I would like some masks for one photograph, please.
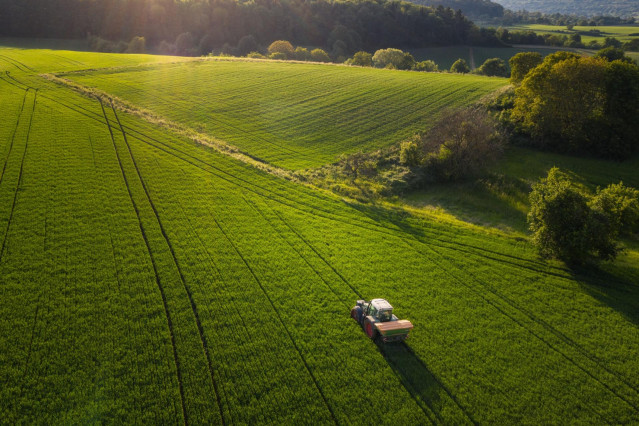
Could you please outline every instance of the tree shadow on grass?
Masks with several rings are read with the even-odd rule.
[[[627,319],[634,324],[639,326],[639,271],[632,268],[624,268],[613,265],[606,265],[602,267],[590,266],[571,269],[574,280],[578,282],[581,288],[590,295],[601,302],[620,313]]]
[[[399,378],[404,386],[418,405],[429,419],[435,424],[465,423],[472,424],[477,424],[470,413],[461,405],[455,396],[429,369],[424,361],[404,342],[384,343],[379,339],[375,342],[379,351]]]

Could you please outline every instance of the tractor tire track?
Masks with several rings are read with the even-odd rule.
[[[191,290],[187,284],[181,267],[176,255],[172,244],[167,234],[156,207],[151,197],[146,184],[142,176],[137,163],[134,157],[125,132],[122,126],[112,101],[111,106],[121,131],[130,156],[150,206],[153,211],[163,237],[168,247],[174,262],[184,289],[188,297],[190,305],[197,327],[203,350],[207,361],[210,378],[215,390],[217,403],[222,424],[225,425],[225,420],[220,397],[220,393],[217,382],[215,378],[213,365],[209,351],[209,346],[205,335],[196,304],[193,298]]]
[[[623,401],[636,411],[639,412],[639,408],[635,404],[619,393],[609,385],[598,378],[590,371],[578,363],[572,358],[550,342],[539,334],[528,327],[521,321],[507,312],[494,301],[485,296],[475,288],[469,285],[462,279],[451,273],[449,269],[431,258],[429,259],[441,270],[455,281],[465,287],[478,296],[491,306],[548,347],[566,360],[571,364],[595,381],[615,396]],[[431,247],[427,247],[439,258],[445,261],[445,257]],[[415,249],[411,244],[406,241],[407,245]],[[426,255],[422,252],[416,250],[419,254]],[[600,413],[594,413],[602,417]],[[453,267],[459,271],[458,267]]]
[[[343,303],[348,310],[349,308],[348,303],[343,300],[323,276],[319,272],[293,244],[286,238],[282,232],[273,225],[271,220],[267,218],[263,212],[254,204],[250,202],[244,197],[242,197],[246,204],[250,207],[261,216],[266,223],[277,233],[280,238],[288,244],[291,248],[306,264],[317,276],[326,286],[337,299],[339,301]]]
[[[28,143],[37,101],[37,89],[34,95],[33,104],[30,117],[25,141],[25,145],[21,160],[17,184],[12,203],[8,222],[5,231],[1,248],[0,249],[0,264],[6,249],[6,244],[10,228],[12,222],[19,191],[20,191],[20,186],[22,182],[24,167],[24,162],[28,147]],[[8,162],[8,155],[7,160]],[[6,168],[6,161],[5,166]],[[4,168],[3,173],[4,175]]]
[[[184,425],[188,425],[189,421],[186,409],[185,400],[180,362],[178,357],[173,324],[170,313],[168,309],[168,305],[164,289],[160,279],[156,263],[151,251],[150,245],[141,217],[138,206],[134,199],[128,180],[124,171],[123,165],[115,143],[114,135],[103,105],[100,99],[96,98],[100,104],[106,124],[108,128],[123,179],[129,195],[132,204],[138,220],[138,224],[150,258],[154,273],[157,286],[160,292],[166,317],[173,351],[173,355],[175,364],[179,391],[181,399],[181,406]]]
[[[275,193],[244,179],[238,177],[175,148],[152,138],[149,138],[154,141],[190,157],[232,178],[229,179],[219,175],[176,154],[142,139],[134,136],[137,139],[188,163],[208,173],[213,174],[234,185],[289,207],[297,209],[305,213],[309,213],[295,206],[276,198]],[[437,247],[449,249],[461,250],[469,254],[486,258],[494,261],[503,262],[505,261],[496,257],[479,254],[475,250],[480,250],[490,252],[495,255],[528,262],[539,266],[539,262],[534,261],[513,256],[506,254],[493,252],[489,250],[462,243],[455,243],[431,236],[432,240],[438,240],[441,244]],[[377,229],[343,220],[341,215],[336,215],[331,212],[323,212],[328,215],[341,217],[338,219],[333,217],[316,214],[317,208],[308,204],[298,203],[307,207],[311,207],[315,209],[314,215],[372,231],[379,232],[399,239],[403,238],[391,232],[387,232],[387,228],[382,227],[381,225],[371,224]],[[537,273],[556,276],[563,279],[568,279],[565,275],[520,264],[511,261],[510,264],[517,268],[525,268]],[[551,333],[563,335],[562,339],[569,339],[573,344],[584,356],[593,357],[583,348],[555,329]],[[231,179],[237,179],[252,187],[256,187],[272,195],[265,194],[232,181]],[[414,237],[416,242],[427,247],[434,245],[428,244]],[[466,246],[472,250],[466,250],[460,249],[459,246]],[[605,368],[612,374],[616,374],[620,378],[619,374]],[[132,129],[134,132],[149,137],[138,131]],[[288,201],[293,202],[291,199],[283,198]],[[400,228],[398,231],[405,231]]]
[[[298,354],[312,380],[330,414],[332,419],[335,424],[340,424],[324,393],[303,354],[298,346],[276,307],[261,281],[244,256],[220,224],[218,220],[214,218],[212,218],[225,238],[242,261],[262,291],[276,315],[280,324],[285,331]]]
[[[365,297],[331,264],[321,255],[309,241],[300,234],[277,212],[271,208],[271,209],[290,230],[294,233],[344,282],[354,293],[359,298]],[[433,378],[457,406],[464,415],[466,415],[473,424],[478,424],[473,418],[461,405],[457,399],[450,391],[435,375],[431,373]],[[432,407],[429,403],[415,395],[416,392],[407,388],[407,390],[423,411],[424,409],[420,401],[427,405],[428,408],[443,424],[444,422],[440,415]],[[401,343],[405,351],[410,352],[426,371],[430,371],[423,362],[405,342]],[[384,351],[380,350],[388,363],[395,364]],[[409,383],[405,383],[401,377],[400,380],[406,386],[413,388]],[[425,412],[426,416],[431,417]]]
[[[16,134],[20,123],[20,119],[24,110],[24,107],[29,90],[30,89],[26,89],[22,102],[21,106],[11,138],[8,151],[5,160],[2,170],[0,173],[0,185],[4,176],[7,165],[13,146]]]

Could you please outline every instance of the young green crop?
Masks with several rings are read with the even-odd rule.
[[[636,265],[581,274],[557,264],[540,262],[528,241],[477,228],[405,214],[377,206],[354,204],[271,175],[93,99],[85,98],[29,71],[0,75],[0,168],[5,166],[0,183],[0,343],[1,404],[5,422],[122,423],[370,423],[424,424],[529,423],[632,423],[639,412],[639,327]],[[361,298],[386,297],[400,316],[416,324],[406,344],[378,346],[349,318],[349,308]],[[29,66],[30,51],[0,51]],[[91,54],[74,53],[73,59],[90,62]],[[42,62],[37,72],[48,71]]]
[[[336,161],[341,154],[384,148],[427,128],[434,122],[442,108],[466,105],[505,84],[505,80],[475,76],[465,78],[449,74],[404,72],[329,65],[212,60],[206,61],[107,71],[71,74],[64,76],[86,86],[98,88],[169,119],[232,144],[252,156],[281,167],[296,169],[317,166]]]

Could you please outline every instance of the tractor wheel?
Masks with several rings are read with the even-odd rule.
[[[377,335],[377,331],[370,320],[366,319],[364,322],[364,329],[367,335],[370,339],[375,339]]]
[[[356,306],[351,309],[351,316],[356,322],[360,323],[360,321],[362,314],[362,309],[358,306]]]

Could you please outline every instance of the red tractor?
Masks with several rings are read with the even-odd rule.
[[[381,338],[382,342],[402,341],[406,339],[413,326],[411,322],[407,320],[400,320],[392,313],[393,307],[384,299],[372,299],[371,301],[359,300],[356,302],[356,306],[351,309],[351,317],[360,324],[370,339]]]

